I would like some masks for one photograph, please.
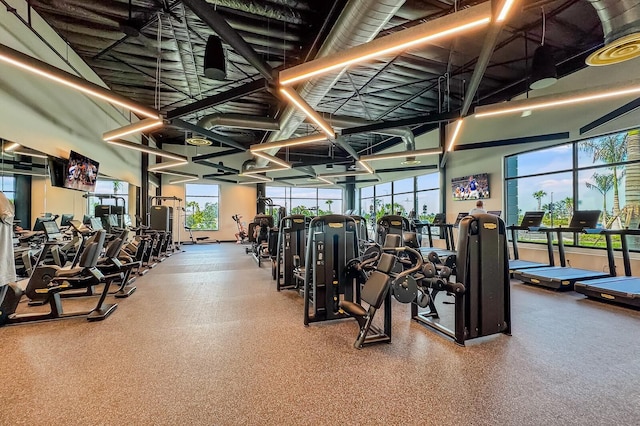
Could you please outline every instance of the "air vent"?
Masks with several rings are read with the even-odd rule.
[[[185,139],[185,142],[190,145],[197,146],[207,146],[212,145],[212,142],[206,138],[194,136],[195,137],[189,137]]]

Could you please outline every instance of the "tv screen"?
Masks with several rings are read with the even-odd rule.
[[[88,158],[73,151],[71,151],[68,163],[67,173],[64,185],[65,188],[79,190],[87,192],[94,192],[98,173],[99,163],[96,161]]]
[[[488,173],[479,173],[477,174],[451,179],[451,183],[452,193],[454,201],[458,201],[482,199],[490,197]]]
[[[70,221],[74,219],[74,215],[72,214],[63,214],[62,213],[60,226],[63,227],[67,226],[71,226]]]
[[[48,157],[49,174],[52,187],[64,187],[66,173],[67,171],[67,162],[64,160],[52,157]]]

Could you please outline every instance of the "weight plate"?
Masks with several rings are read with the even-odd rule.
[[[393,280],[392,287],[393,295],[399,302],[404,303],[409,303],[413,302],[416,298],[418,290],[417,284],[415,280],[412,276],[407,276],[400,279]]]

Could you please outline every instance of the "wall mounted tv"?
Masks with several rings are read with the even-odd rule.
[[[67,164],[66,160],[61,159],[53,157],[48,157],[49,177],[50,177],[51,185],[55,187],[64,187],[67,170]]]
[[[490,196],[488,173],[478,173],[476,174],[451,179],[451,184],[453,200],[456,201],[483,199],[491,197]]]
[[[67,174],[64,185],[65,188],[79,190],[87,192],[94,192],[98,173],[99,163],[96,161],[75,152],[71,150],[68,162]]]

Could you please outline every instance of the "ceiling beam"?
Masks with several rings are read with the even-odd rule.
[[[195,162],[203,160],[207,160],[213,158],[218,157],[235,154],[243,151],[239,149],[233,148],[234,149],[230,149],[223,151],[195,156],[191,158],[191,161]]]
[[[196,125],[186,122],[180,119],[174,119],[169,122],[174,126],[200,134],[220,143],[230,147],[238,149],[242,151],[247,151],[247,148],[230,138],[213,132]]]
[[[444,112],[446,113],[432,114],[425,114],[406,119],[383,121],[376,123],[343,129],[341,132],[342,135],[359,134],[359,133],[372,132],[393,128],[422,124],[426,124],[437,123],[445,121],[450,121],[459,117],[459,112]]]
[[[570,132],[560,132],[558,133],[546,134],[524,137],[482,142],[461,145],[457,145],[452,149],[455,151],[469,150],[473,149],[488,148],[504,146],[509,146],[519,144],[523,144],[535,142],[550,141],[566,139],[570,138]]]
[[[229,174],[238,174],[239,170],[217,163],[212,162],[207,160],[192,160],[194,163],[211,167]]]
[[[258,71],[267,81],[274,81],[273,70],[269,64],[261,58],[258,54],[226,21],[223,17],[214,10],[214,6],[203,0],[182,0],[182,2],[194,12],[199,18],[216,32],[226,43],[232,47],[235,52],[247,60],[251,65],[255,67]]]
[[[166,116],[169,120],[174,119],[200,111],[204,109],[212,107],[238,99],[248,96],[257,92],[264,91],[267,87],[267,83],[265,79],[260,79],[242,85],[229,90],[225,92],[216,94],[203,99],[181,107],[179,107],[167,112]]]
[[[640,97],[604,115],[580,128],[579,133],[581,135],[590,131],[607,123],[623,116],[635,110],[640,107]]]

